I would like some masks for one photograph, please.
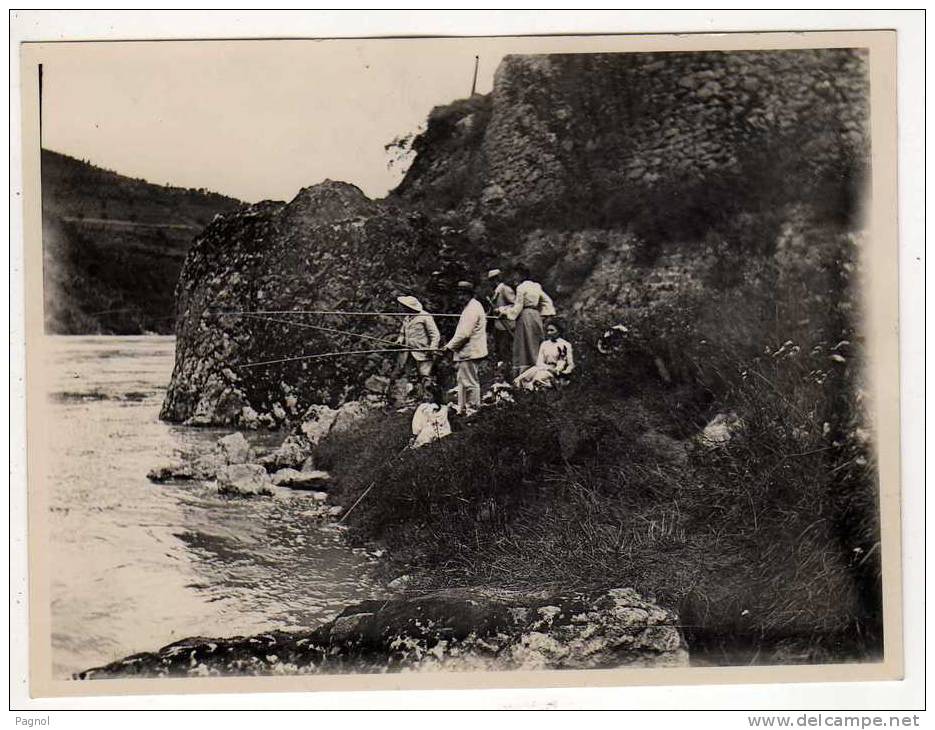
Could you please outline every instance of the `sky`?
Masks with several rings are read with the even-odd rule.
[[[431,108],[470,95],[475,53],[480,54],[477,93],[488,93],[503,52],[467,40],[427,40],[176,42],[47,44],[43,50],[42,146],[129,176],[183,187],[206,188],[252,203],[264,199],[289,200],[302,188],[328,178],[357,184],[370,198],[383,196],[400,181],[405,165],[387,168],[391,156],[383,147],[397,137],[421,130]]]

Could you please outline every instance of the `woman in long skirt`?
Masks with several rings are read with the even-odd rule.
[[[513,345],[513,373],[515,377],[537,363],[540,345],[544,337],[543,316],[554,316],[556,312],[551,298],[545,293],[540,284],[530,279],[528,269],[520,268],[517,272],[523,280],[516,289],[514,303],[507,307],[502,307],[498,310],[510,320],[515,322]]]

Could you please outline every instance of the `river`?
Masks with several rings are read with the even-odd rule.
[[[129,337],[48,337],[52,414],[43,432],[51,452],[49,498],[53,674],[60,677],[189,636],[235,636],[277,629],[311,628],[330,618],[346,604],[374,596],[380,590],[370,575],[374,563],[361,551],[347,548],[337,527],[319,524],[302,514],[305,495],[285,502],[268,499],[234,500],[219,498],[210,483],[155,485],[146,480],[147,470],[174,460],[179,454],[211,450],[217,438],[230,431],[181,427],[160,422],[157,417],[173,365],[174,338],[155,336]],[[280,434],[247,434],[257,445],[274,446]]]

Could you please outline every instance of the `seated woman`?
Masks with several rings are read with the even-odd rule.
[[[562,325],[554,320],[545,327],[546,339],[541,343],[536,364],[524,371],[515,379],[514,384],[518,387],[532,390],[540,388],[550,388],[567,381],[567,377],[574,369],[572,346],[568,341],[562,338]]]

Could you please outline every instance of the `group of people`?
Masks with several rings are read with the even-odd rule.
[[[505,379],[507,370],[514,386],[529,389],[555,386],[564,382],[574,369],[572,346],[564,337],[561,324],[555,319],[556,311],[553,301],[538,282],[534,281],[525,267],[518,267],[515,273],[516,286],[511,286],[505,273],[499,269],[488,271],[484,287],[463,279],[456,283],[462,309],[453,337],[442,347],[440,329],[416,297],[409,295],[397,297],[398,304],[408,315],[403,320],[397,340],[406,349],[399,354],[394,373],[396,377],[405,372],[410,362],[414,363],[424,389],[431,388],[435,356],[450,352],[457,369],[458,413],[469,414],[481,406],[481,390],[478,365],[488,357],[488,320],[493,320],[493,345],[498,375]]]

